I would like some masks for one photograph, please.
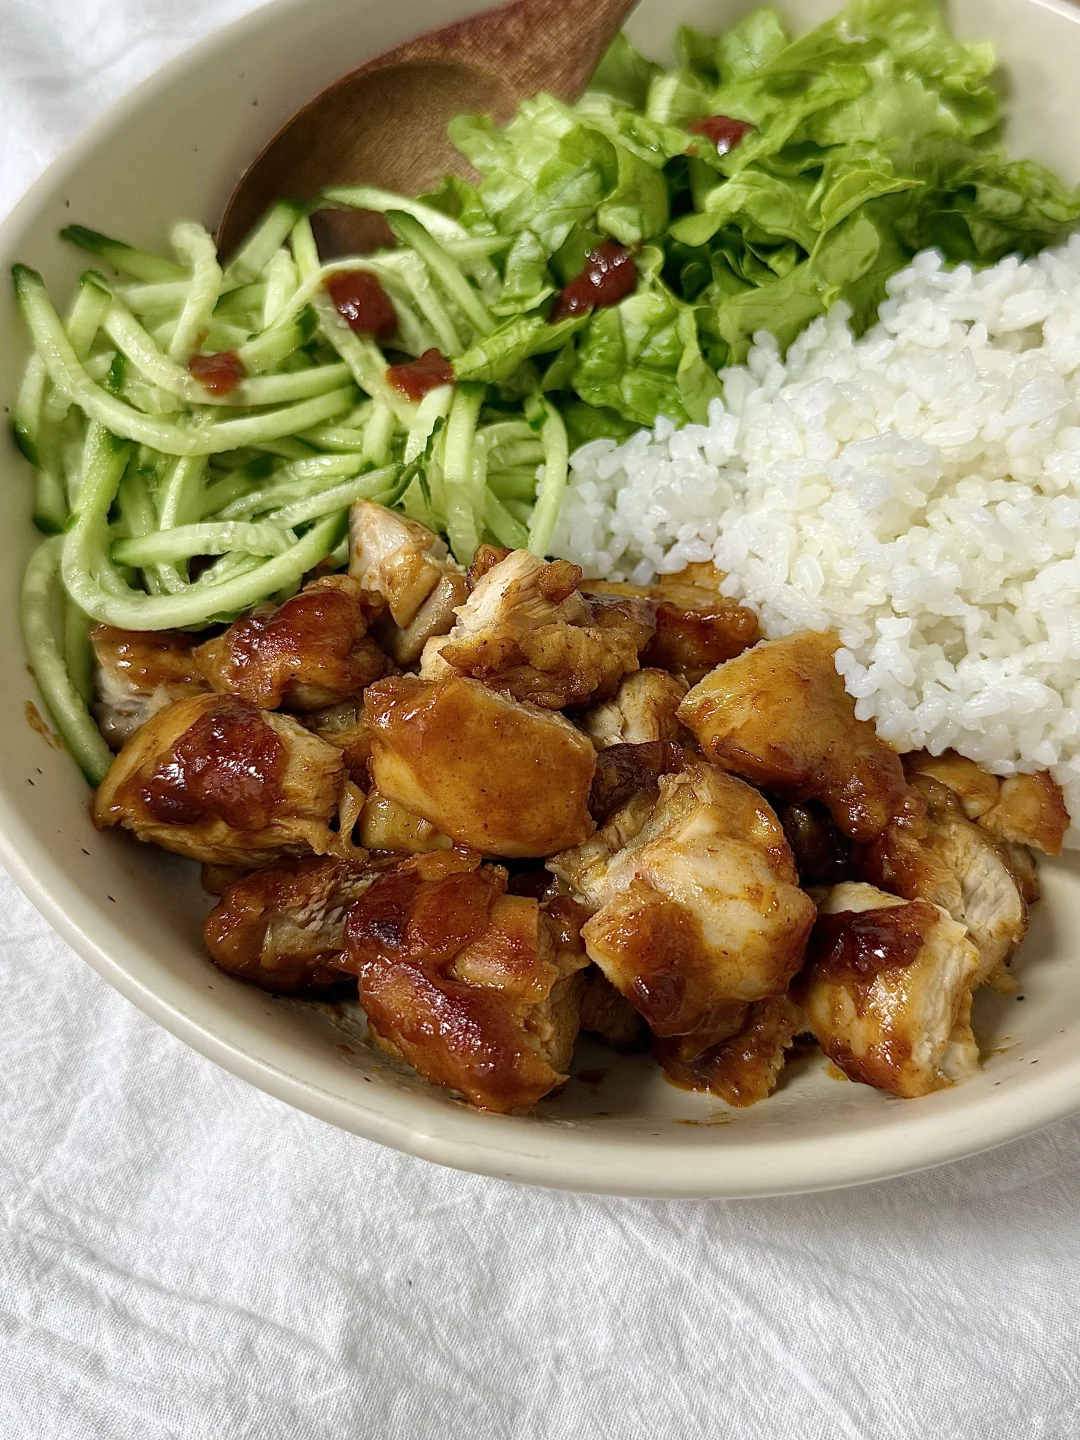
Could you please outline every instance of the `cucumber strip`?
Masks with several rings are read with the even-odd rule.
[[[510,498],[503,501],[507,510],[527,528],[531,520],[534,507],[533,502]]]
[[[410,472],[402,484],[403,466],[387,466],[352,479],[316,495],[300,500],[273,512],[270,518],[275,526],[292,527],[347,508],[359,498],[379,498],[383,504],[393,504],[414,477]]]
[[[138,314],[171,310],[178,313],[186,298],[189,286],[185,280],[164,282],[153,284],[142,284],[119,287],[117,293],[131,310]]]
[[[387,210],[386,219],[398,240],[414,250],[450,299],[454,302],[480,335],[490,334],[495,328],[496,323],[480,296],[456,264],[447,254],[420,221],[403,210]]]
[[[296,461],[315,456],[317,452],[316,448],[297,436],[288,436],[273,440],[261,441],[257,443],[256,448],[267,455],[276,456],[292,461]]]
[[[384,466],[389,464],[393,439],[397,429],[396,417],[392,409],[381,401],[377,400],[371,417],[364,430],[364,438],[361,454],[364,461],[374,466]]]
[[[525,548],[528,537],[527,529],[519,520],[515,518],[499,498],[488,489],[484,495],[483,514],[483,523],[499,544],[514,549]]]
[[[490,464],[500,469],[509,469],[530,464],[535,466],[545,459],[545,448],[541,439],[535,437],[524,441],[517,441],[493,447],[490,452]]]
[[[307,213],[301,213],[290,231],[289,242],[301,281],[306,281],[320,269],[320,260],[311,225]]]
[[[318,449],[343,454],[362,453],[365,433],[360,429],[341,426],[321,426],[311,428],[305,433],[303,438]]]
[[[99,784],[112,763],[112,756],[88,710],[85,698],[69,673],[53,624],[63,538],[58,536],[44,542],[32,555],[24,576],[21,595],[21,619],[24,641],[33,674],[49,714],[87,779],[93,786]]]
[[[148,417],[93,383],[80,363],[50,301],[40,275],[22,266],[15,266],[16,291],[22,312],[53,383],[70,395],[86,414],[123,438],[136,440],[169,455],[206,455],[292,435],[341,413],[354,404],[354,391],[348,387],[264,414],[201,425],[169,422]]]
[[[222,276],[213,239],[203,227],[188,221],[175,226],[172,235],[172,243],[180,256],[192,269],[191,285],[168,349],[169,359],[184,366],[200,342],[200,338],[209,327],[222,285]]]
[[[370,338],[356,334],[340,315],[326,293],[316,293],[312,298],[311,304],[318,318],[323,335],[348,365],[357,384],[371,397],[384,401],[403,424],[410,423],[415,408],[386,380],[387,362],[380,349]]]
[[[545,557],[548,551],[568,477],[568,439],[565,425],[559,412],[551,402],[545,399],[538,402],[543,407],[544,417],[541,433],[544,449],[543,475],[539,481],[536,501],[528,531],[528,549],[541,558]]]
[[[134,538],[150,536],[157,530],[156,516],[144,478],[135,464],[130,462],[118,488],[116,506],[120,519],[118,528],[129,536]],[[147,568],[143,577],[148,592],[153,595],[161,594],[166,588],[155,568]]]
[[[535,467],[530,469],[496,471],[489,468],[487,483],[489,490],[501,500],[514,499],[530,502],[534,500],[537,486],[536,471]]]
[[[110,593],[88,568],[94,547],[74,528],[65,538],[63,577],[69,593],[93,619],[123,628],[149,630],[203,626],[218,616],[238,614],[289,585],[294,584],[336,548],[347,531],[347,515],[333,515],[318,523],[285,553],[260,562],[230,577],[211,583],[192,585],[183,594],[153,597],[129,589],[123,594]]]
[[[537,432],[529,423],[524,420],[520,421],[498,421],[483,425],[481,431],[492,454],[499,447],[524,440],[537,439]]]
[[[250,320],[252,329],[262,329],[261,318],[264,311],[267,287],[266,282],[260,280],[249,283],[224,292],[219,296],[214,313],[215,319],[234,319],[240,321]]]
[[[35,474],[33,520],[35,527],[44,534],[51,535],[62,533],[68,521],[69,509],[66,483],[63,474],[50,463],[38,464]]]
[[[405,446],[404,461],[409,463],[423,454],[439,419],[444,419],[449,413],[454,393],[453,386],[445,385],[430,391],[423,397],[417,409],[415,419],[408,433]]]
[[[260,406],[300,399],[323,393],[349,382],[350,372],[344,363],[278,375],[260,375],[242,380],[229,395],[216,395],[186,369],[173,361],[156,346],[150,335],[121,301],[113,298],[105,317],[104,332],[150,383],[192,405],[237,406]]]
[[[332,481],[351,477],[360,473],[365,463],[360,455],[318,457],[329,464],[317,471],[308,469],[312,462],[299,462],[283,466],[270,483],[250,489],[223,500],[213,511],[208,508],[204,517],[222,521],[247,519],[261,511],[268,511],[290,502],[325,490]],[[211,495],[207,490],[206,500],[209,507]]]
[[[295,262],[287,249],[279,248],[272,257],[266,268],[265,290],[262,313],[262,328],[269,328],[285,309],[298,287],[298,272]]]
[[[197,555],[224,554],[235,551],[266,556],[281,556],[288,552],[295,540],[278,524],[248,524],[239,522],[213,523],[200,522],[164,531],[116,541],[111,546],[111,559],[116,564],[138,567],[185,560]]]
[[[115,240],[79,225],[65,227],[60,233],[62,239],[90,253],[114,269],[147,283],[188,280],[188,274],[183,266],[173,261]]]
[[[394,283],[403,284],[433,333],[432,345],[450,359],[464,352],[463,343],[451,316],[430,281],[427,270],[419,256],[409,251],[402,251]]]
[[[72,684],[86,705],[92,701],[94,692],[94,656],[89,637],[89,621],[85,614],[64,594],[63,599],[63,649],[65,666]],[[56,546],[57,566],[58,567],[60,546]]]
[[[296,202],[279,199],[265,214],[232,257],[225,269],[223,278],[228,288],[246,283],[261,276],[277,250],[283,245],[297,221],[304,213],[304,208]]]
[[[16,444],[27,460],[33,465],[39,464],[39,440],[43,405],[48,384],[48,372],[41,355],[34,353],[28,363],[17,396],[12,415],[12,432]]]
[[[436,208],[419,201],[373,186],[335,186],[324,189],[312,204],[311,209],[336,207],[362,209],[384,214],[391,211],[407,214],[422,224],[431,235],[441,242],[450,241],[467,242],[473,238],[460,223]],[[499,240],[499,248],[504,248],[507,241]]]
[[[445,431],[445,450],[443,458],[444,516],[446,530],[454,556],[461,564],[470,564],[479,541],[478,515],[483,499],[475,494],[473,461],[475,453],[476,429],[485,386],[467,384],[456,386]]]
[[[220,557],[203,572],[196,581],[193,588],[208,588],[250,572],[263,562],[258,557],[243,553],[230,553]]]
[[[311,339],[318,325],[314,318],[307,322],[301,317],[283,325],[278,324],[249,339],[238,347],[237,352],[249,375],[277,367],[294,352]]]

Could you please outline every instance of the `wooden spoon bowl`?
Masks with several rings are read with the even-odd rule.
[[[544,90],[565,101],[575,101],[636,0],[518,0],[411,40],[343,77],[302,108],[278,133],[246,171],[227,206],[218,233],[219,251],[228,256],[276,198],[309,199],[330,185],[371,184],[412,196],[433,188],[447,172],[475,178],[465,159],[451,146],[446,129],[456,115],[485,112],[501,124],[509,119],[521,100]],[[313,221],[323,256],[363,252],[391,242],[383,219],[366,211],[321,211]]]

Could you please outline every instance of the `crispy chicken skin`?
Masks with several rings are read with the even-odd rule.
[[[365,716],[372,728],[371,775],[378,790],[461,843],[482,852],[507,857],[538,857],[582,842],[593,830],[587,804],[597,756],[589,740],[561,715],[516,702],[472,679],[454,677],[432,682],[408,675],[376,682],[365,694]]]
[[[973,761],[950,751],[937,758],[921,751],[904,757],[904,763],[909,775],[926,775],[948,787],[956,796],[968,817],[1003,842],[1032,846],[1052,856],[1058,855],[1070,822],[1061,789],[1047,772],[1000,777],[988,774]]]
[[[711,564],[698,562],[671,576],[662,576],[649,588],[619,582],[585,581],[582,588],[589,593],[636,596],[650,600],[655,604],[656,630],[642,654],[642,664],[678,674],[694,685],[717,665],[742,653],[761,638],[757,618],[751,610],[720,594],[719,586],[725,576]]]
[[[869,885],[846,882],[827,892],[811,938],[806,969],[791,988],[824,1052],[851,1079],[912,1099],[961,1080],[977,1068],[978,1052],[970,1027],[971,993],[979,967],[979,953],[964,927],[927,899],[905,901]]]
[[[368,606],[373,612],[372,630],[385,650],[398,665],[410,665],[419,658],[428,639],[449,632],[455,621],[454,609],[468,597],[465,573],[449,556],[445,543],[423,525],[365,499],[354,504],[351,515],[349,573],[366,593]]]
[[[731,1035],[696,1056],[687,1057],[685,1043],[679,1039],[657,1039],[654,1043],[654,1054],[670,1079],[683,1088],[715,1094],[734,1107],[746,1107],[768,1097],[776,1087],[788,1049],[805,1022],[800,1010],[786,994],[766,998],[739,1009],[737,1027]]]
[[[1016,877],[1009,852],[977,824],[967,819],[953,791],[926,774],[912,777],[927,801],[927,828],[922,839],[893,825],[867,850],[858,869],[864,879],[905,899],[927,899],[949,912],[953,919],[966,926],[979,951],[980,961],[975,983],[983,983],[1008,959],[1025,935],[1029,918],[1023,880]]]
[[[578,1025],[583,955],[558,945],[552,924],[536,899],[506,893],[507,873],[499,866],[478,867],[453,852],[409,861],[376,880],[349,913],[344,965],[358,976],[360,998],[375,1036],[432,1083],[457,1090],[479,1108],[502,1112],[524,1111],[565,1080]]]
[[[340,752],[317,738],[291,717],[263,711],[238,697],[203,694],[181,700],[149,719],[124,746],[96,792],[91,815],[99,829],[122,824],[140,839],[205,863],[254,866],[287,854],[353,854],[351,832],[362,798],[346,778]]]
[[[553,710],[578,706],[613,694],[622,676],[638,668],[638,654],[654,632],[652,605],[640,599],[603,596],[586,598],[578,591],[581,569],[565,561],[545,562],[525,550],[515,550],[480,574],[467,601],[457,609],[457,622],[447,638],[431,641],[425,649],[421,675],[434,679],[452,672],[471,676],[518,699]]]
[[[617,745],[678,741],[681,729],[677,710],[689,687],[684,680],[663,670],[647,668],[625,675],[612,698],[590,708],[579,719],[580,726],[590,737],[598,750]]]
[[[207,683],[193,655],[194,638],[178,631],[136,632],[95,623],[89,633],[96,662],[94,717],[110,748],[117,752],[146,720],[176,700],[208,689]]]
[[[269,991],[283,994],[323,989],[349,978],[336,962],[344,948],[345,923],[349,908],[362,895],[378,873],[360,857],[348,862],[325,856],[285,861],[247,875],[228,886],[204,923],[204,939],[211,958],[222,970]]]
[[[775,641],[766,641],[714,670],[688,693],[678,712],[709,760],[790,801],[814,798],[825,803],[839,829],[853,840],[870,841],[891,822],[919,824],[923,808],[921,796],[908,785],[899,756],[877,736],[874,724],[856,719],[855,706],[834,666],[833,655],[839,643],[837,636],[806,631]]]
[[[385,675],[389,661],[369,635],[358,582],[337,575],[315,580],[279,607],[261,606],[231,625],[223,634],[197,648],[195,658],[215,691],[239,696],[260,708],[313,711],[361,693],[368,683]]]
[[[597,911],[582,929],[588,955],[661,1037],[695,1035],[700,1052],[730,1031],[732,1006],[783,992],[802,961],[815,913],[813,903],[798,887],[794,862],[776,817],[761,796],[748,785],[707,764],[693,761],[681,773],[666,775],[659,783],[659,799],[645,811],[636,800],[612,818],[592,842],[549,860],[549,867]]]

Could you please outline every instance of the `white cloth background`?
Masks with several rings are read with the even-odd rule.
[[[735,1437],[739,1440],[1075,1440],[1080,1424],[1080,1120],[1065,1122],[1003,1151],[910,1179],[855,1191],[769,1202],[656,1203],[558,1195],[451,1173],[341,1134],[243,1085],[154,1026],[81,963],[0,875],[0,1206],[0,1440],[592,1440]],[[0,210],[6,209],[66,141],[117,95],[197,36],[251,6],[244,0],[0,0]]]

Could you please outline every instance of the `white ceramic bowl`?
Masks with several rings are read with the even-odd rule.
[[[19,577],[32,544],[28,471],[12,449],[0,449],[2,481],[22,520],[0,530],[0,652],[10,658],[0,696],[0,858],[25,892],[80,954],[135,1004],[202,1053],[272,1094],[345,1129],[443,1164],[543,1185],[635,1195],[738,1196],[816,1189],[887,1177],[989,1148],[1080,1108],[1080,862],[1044,864],[1044,898],[1016,966],[1025,1003],[980,995],[975,1018],[988,1055],[981,1076],[918,1101],[899,1101],[829,1076],[820,1057],[798,1060],[773,1098],[745,1112],[668,1086],[650,1061],[584,1045],[568,1087],[526,1119],[478,1114],[370,1051],[349,1020],[324,1007],[274,999],[222,976],[202,954],[198,931],[208,904],[192,866],[89,825],[86,788],[70,759],[27,723],[27,706],[39,699],[23,664],[16,609]],[[277,0],[194,48],[128,96],[53,165],[0,228],[0,263],[24,261],[42,269],[57,294],[75,281],[81,261],[56,238],[61,226],[75,220],[137,243],[162,244],[172,220],[196,217],[212,226],[244,165],[289,114],[330,80],[408,36],[482,7],[469,0]],[[1011,146],[1080,179],[1080,13],[1059,0],[956,0],[952,18],[961,35],[995,41],[1009,78]],[[629,29],[644,50],[663,59],[678,21],[716,30],[750,7],[746,0],[644,0]],[[26,351],[8,286],[0,308],[0,392],[10,404]],[[792,0],[782,6],[801,29],[831,14],[836,0]]]

